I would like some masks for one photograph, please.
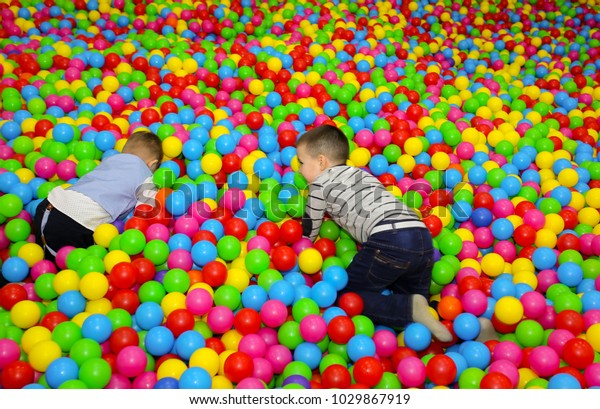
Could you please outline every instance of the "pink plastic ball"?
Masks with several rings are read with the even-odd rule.
[[[456,281],[459,283],[464,278],[468,276],[470,276],[478,278],[480,277],[479,273],[474,268],[470,267],[462,267],[457,273],[456,277]],[[464,246],[464,241],[463,244]]]
[[[34,283],[25,283],[21,286],[26,290],[27,295],[27,299],[33,301],[42,301],[40,297],[37,294],[34,287]]]
[[[255,151],[258,147],[258,138],[253,135],[249,134],[241,137],[238,145],[244,148],[249,152]]]
[[[456,152],[456,153],[460,159],[467,160],[471,159],[473,156],[475,152],[474,146],[471,143],[467,142],[461,142],[457,145]]]
[[[199,230],[199,222],[195,218],[185,217],[179,217],[175,222],[173,230],[174,234],[180,233],[192,238],[195,233]]]
[[[230,188],[225,192],[219,201],[219,206],[223,207],[232,211],[236,212],[241,209],[244,205],[246,201],[246,197],[244,193],[241,189],[234,188]]]
[[[292,245],[292,249],[297,253],[295,254],[299,254],[303,251],[308,248],[311,248],[313,243],[312,243],[310,239],[304,237]]]
[[[444,287],[440,293],[441,297],[450,296],[458,298],[460,298],[460,294],[459,290],[458,285],[454,283],[450,283]]]
[[[494,347],[493,354],[493,359],[496,361],[502,360],[506,360],[511,362],[518,367],[521,363],[523,358],[523,352],[521,348],[515,342],[511,341],[501,341]]]
[[[464,293],[461,300],[464,311],[472,314],[476,316],[480,316],[486,312],[488,305],[488,299],[484,292],[480,290],[476,289],[471,289]]]
[[[384,129],[380,129],[375,132],[374,137],[374,144],[380,147],[385,147],[387,146],[391,143],[392,139],[391,135],[389,131]]]
[[[569,331],[564,329],[555,329],[548,337],[548,343],[547,341],[548,346],[555,350],[558,355],[562,355],[563,350],[566,343],[571,339],[576,336]]]
[[[363,129],[356,133],[354,140],[358,146],[367,148],[371,146],[373,143],[373,135],[370,130]]]
[[[375,344],[376,352],[379,357],[390,357],[397,350],[398,346],[398,341],[396,335],[392,331],[384,330],[379,330],[374,333],[373,337],[373,341]]]
[[[314,343],[318,343],[324,338],[327,333],[327,325],[325,321],[322,316],[314,314],[306,315],[300,322],[299,329],[302,337],[305,341]]]
[[[192,216],[200,225],[205,221],[209,219],[211,215],[211,209],[209,204],[205,202],[199,201],[192,204],[188,210],[188,214]]]
[[[147,228],[145,232],[145,236],[147,241],[155,240],[160,240],[166,242],[169,240],[170,236],[169,228],[163,224],[157,223],[153,223]]]
[[[551,285],[559,283],[557,272],[553,270],[547,269],[548,270],[543,270],[539,272],[537,276],[538,282],[537,290],[543,293],[545,293]]]
[[[593,309],[595,310],[590,310],[586,311],[583,315],[584,322],[584,326],[586,330],[592,325],[597,324],[595,323],[600,323],[600,310]]]
[[[426,366],[419,358],[412,356],[408,356],[400,361],[397,368],[397,375],[403,387],[417,387],[423,384],[426,378]]]
[[[456,257],[460,260],[471,259],[476,259],[479,251],[479,249],[475,243],[471,241],[463,241],[463,244],[461,250],[457,255]]]
[[[57,269],[55,264],[48,260],[40,260],[31,267],[30,274],[32,279],[35,280],[41,275],[46,273],[57,274]]]
[[[243,352],[247,354],[253,358],[263,358],[267,350],[267,346],[264,340],[260,335],[256,334],[248,334],[243,336],[239,343],[238,347],[238,351]]]
[[[523,306],[525,316],[532,319],[536,319],[540,317],[545,313],[546,309],[546,300],[544,296],[540,293],[535,291],[530,291],[523,294],[520,299],[521,303]]]
[[[247,247],[248,251],[255,249],[261,249],[268,253],[270,253],[271,249],[271,245],[269,241],[266,237],[257,235],[257,236],[252,237],[248,242]]]
[[[36,174],[40,177],[45,179],[49,179],[56,175],[57,169],[57,164],[51,158],[43,157],[38,159],[35,163],[34,168]]]
[[[4,339],[0,339],[0,370],[4,368],[7,365],[18,360],[20,356],[20,348],[18,343],[11,339],[6,338]]]
[[[169,269],[179,268],[187,271],[191,270],[193,266],[193,261],[190,252],[184,249],[176,249],[169,254],[167,260],[167,265]]]
[[[273,376],[273,368],[271,363],[267,359],[263,358],[256,358],[252,360],[254,364],[253,377],[260,379],[264,382],[268,383],[272,380]]]
[[[265,355],[265,357],[272,367],[273,373],[278,374],[282,373],[285,367],[292,361],[293,357],[292,353],[289,349],[282,345],[276,345],[269,347]]]
[[[265,383],[261,380],[257,378],[252,377],[250,378],[246,378],[242,380],[236,385],[235,389],[265,389],[266,387]]]
[[[505,218],[510,215],[514,214],[515,207],[512,201],[508,199],[498,199],[494,204],[492,208],[492,212],[496,218]]]
[[[67,268],[66,261],[67,257],[71,251],[75,249],[75,247],[71,246],[66,246],[57,251],[57,254],[55,258],[57,265],[61,270],[63,270]]]
[[[487,248],[491,247],[494,243],[495,239],[490,228],[484,227],[478,227],[474,233],[474,237],[475,243],[479,248]]]
[[[186,308],[195,315],[201,316],[209,312],[213,305],[213,298],[210,293],[206,290],[202,288],[195,288],[187,293],[186,298]]]
[[[267,346],[267,348],[277,344],[279,343],[278,338],[277,330],[273,328],[265,327],[263,327],[256,333],[261,336],[265,342]]]
[[[234,315],[232,311],[228,307],[222,306],[214,306],[208,313],[207,319],[207,323],[209,327],[214,333],[218,333],[222,334],[231,329],[233,325]]]
[[[600,363],[594,363],[585,368],[584,373],[584,377],[589,388],[590,387],[600,387]]]
[[[287,319],[287,308],[284,303],[278,300],[269,300],[264,303],[259,312],[262,322],[267,326],[274,328],[281,326]]]
[[[523,217],[523,222],[528,225],[532,226],[536,230],[540,230],[545,226],[546,220],[544,213],[539,210],[535,209],[531,209],[526,212]]]
[[[156,372],[145,372],[140,375],[136,377],[133,381],[132,385],[133,389],[153,389],[157,381],[157,377]]]
[[[496,372],[501,373],[508,377],[512,384],[515,389],[518,385],[520,375],[517,366],[512,362],[505,359],[501,359],[493,362],[492,363],[489,368],[489,373]]]
[[[131,346],[131,345],[123,348],[117,355],[116,362],[116,366],[120,374],[130,378],[131,377],[135,377],[143,373],[147,364],[147,357],[145,352],[140,346]]]
[[[529,361],[531,369],[540,377],[548,377],[556,373],[560,364],[560,357],[554,349],[548,346],[538,346],[532,350],[529,356]]]
[[[57,166],[57,176],[61,179],[67,181],[76,177],[77,177],[76,170],[76,162],[67,159],[60,162]]]
[[[132,387],[132,382],[125,375],[117,373],[116,373],[111,376],[109,383],[105,386],[105,389],[131,389]]]
[[[494,246],[494,252],[502,256],[503,259],[507,262],[512,263],[515,259],[517,255],[517,250],[515,245],[509,241],[504,240],[502,241],[498,241]]]
[[[536,320],[541,324],[544,329],[550,329],[554,328],[555,324],[556,314],[555,310],[553,306],[546,306],[545,313]]]
[[[5,228],[3,224],[1,227],[0,225],[0,249],[4,249],[8,247],[11,243],[10,238],[9,240],[5,233]]]

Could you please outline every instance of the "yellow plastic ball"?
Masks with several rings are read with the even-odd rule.
[[[517,284],[519,283],[523,283],[528,284],[531,288],[535,290],[537,288],[538,282],[537,276],[533,273],[528,271],[520,271],[518,272],[514,272],[513,275],[513,283]]]
[[[86,299],[91,300],[98,300],[105,296],[107,292],[109,287],[109,283],[107,277],[103,274],[99,272],[89,272],[81,278],[80,283],[80,292]]]
[[[215,153],[207,153],[201,160],[201,168],[206,174],[213,175],[217,174],[222,168],[222,161],[220,156]]]
[[[163,140],[162,145],[163,151],[165,156],[169,158],[173,158],[177,157],[182,153],[183,145],[182,141],[178,137],[174,136],[169,136]]]
[[[431,163],[435,170],[446,170],[450,164],[450,158],[448,154],[444,152],[438,152],[434,153],[431,159]]]
[[[600,214],[598,210],[590,207],[586,207],[578,211],[578,221],[581,223],[586,224],[590,226],[596,226],[600,221]]]
[[[219,390],[228,389],[233,389],[233,383],[226,377],[222,375],[216,375],[212,380],[212,389],[221,389]]]
[[[305,273],[310,274],[314,274],[321,270],[323,262],[323,258],[320,252],[313,248],[307,248],[300,253],[298,259],[298,263],[301,270]]]
[[[185,301],[187,297],[183,294],[178,292],[172,292],[165,295],[161,301],[161,307],[163,310],[165,317],[169,315],[172,312],[178,309],[185,309],[186,307]]]
[[[85,312],[91,314],[100,314],[105,315],[109,313],[113,309],[111,301],[106,298],[101,298],[96,300],[89,300],[86,304]]]
[[[533,273],[535,272],[535,268],[533,263],[530,259],[522,257],[515,259],[512,263],[511,268],[512,266],[512,271],[515,272],[525,271]]]
[[[80,278],[77,272],[69,269],[65,269],[58,272],[55,277],[53,281],[53,287],[56,292],[60,295],[67,291],[75,290],[79,290]]]
[[[205,347],[197,350],[193,352],[189,360],[189,367],[200,367],[204,369],[208,372],[211,377],[214,377],[218,372],[220,363],[219,358],[219,354],[214,350],[210,348]]]
[[[27,264],[30,268],[40,261],[44,259],[44,251],[42,247],[35,243],[27,243],[20,247],[17,253],[17,256],[23,259]]]
[[[179,380],[182,374],[187,368],[186,364],[181,360],[172,358],[164,361],[159,367],[157,371],[157,379],[159,380],[164,378],[169,377]]]
[[[50,364],[52,362],[62,356],[62,351],[59,345],[55,342],[51,340],[45,340],[47,341],[42,341],[34,345],[28,355],[28,360],[33,369],[39,372],[45,372]]]
[[[32,327],[38,323],[41,317],[41,312],[40,308],[34,301],[28,300],[23,300],[18,302],[14,305],[10,311],[10,318],[13,324],[19,328],[24,329]]]
[[[573,187],[577,184],[579,180],[579,176],[576,170],[571,168],[565,168],[559,172],[558,176],[558,180],[561,185],[568,187]]]
[[[585,200],[588,206],[593,208],[596,209],[600,209],[600,188],[593,188],[591,189],[585,193]]]
[[[587,340],[596,352],[600,352],[600,323],[597,323],[592,325],[587,329],[586,334],[586,338]]]
[[[556,234],[551,230],[547,228],[542,228],[537,232],[535,242],[535,246],[539,248],[540,247],[546,247],[553,248],[556,246],[558,239]]]
[[[243,336],[236,329],[231,329],[223,334],[221,337],[221,341],[222,341],[226,349],[229,350],[238,351],[239,344]]]
[[[494,313],[499,321],[507,325],[511,325],[515,324],[520,321],[523,317],[524,309],[523,311],[523,306],[519,300],[515,297],[509,296],[504,296],[498,300],[496,304],[494,309]]]
[[[405,153],[409,155],[414,157],[422,153],[424,147],[422,142],[419,138],[415,137],[412,137],[407,139],[404,145],[404,149]]]
[[[106,272],[110,273],[115,265],[121,262],[131,262],[131,258],[128,254],[121,250],[113,250],[108,253],[103,259],[105,267]]]
[[[487,276],[491,277],[495,277],[503,273],[505,268],[505,260],[499,254],[495,253],[489,253],[482,257],[481,264],[482,270]]]
[[[120,86],[119,82],[117,78],[113,76],[108,76],[104,78],[103,77],[102,84],[103,89],[110,93],[114,93],[118,90]]]
[[[263,93],[264,91],[264,85],[262,81],[257,79],[255,79],[250,82],[248,90],[251,94],[257,96]]]
[[[354,165],[358,167],[362,167],[366,166],[369,162],[371,158],[371,154],[370,154],[369,150],[363,147],[359,147],[350,153],[350,160]]]
[[[44,341],[51,340],[52,336],[52,332],[48,328],[41,326],[34,326],[26,330],[25,330],[20,341],[21,347],[25,353],[29,353],[33,347],[38,343]]]
[[[529,368],[519,368],[518,370],[519,374],[519,378],[518,389],[524,389],[529,382],[534,379],[538,378],[537,374],[531,369]]]
[[[95,243],[105,248],[108,248],[111,242],[115,237],[119,235],[119,231],[115,225],[107,223],[102,224],[96,228],[93,234],[93,238]]]
[[[247,272],[243,270],[234,268],[228,270],[225,285],[230,285],[236,288],[240,293],[244,291],[248,286],[250,282],[250,278]]]

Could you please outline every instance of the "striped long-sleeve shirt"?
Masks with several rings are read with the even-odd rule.
[[[341,227],[361,243],[368,239],[374,226],[383,221],[401,221],[420,222],[418,215],[387,191],[380,181],[370,174],[356,167],[338,165],[327,169],[316,178],[310,186],[305,211],[302,220],[303,234],[313,240],[317,237],[326,212]]]

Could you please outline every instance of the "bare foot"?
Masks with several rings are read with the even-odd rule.
[[[499,338],[497,333],[492,323],[489,319],[483,317],[479,317],[478,319],[480,323],[481,328],[479,336],[478,336],[475,341],[484,342],[491,340],[498,340]]]
[[[426,326],[435,338],[442,342],[449,342],[453,339],[452,335],[447,328],[430,313],[429,309],[429,305],[425,297],[421,295],[413,295],[412,302],[413,313],[412,311],[413,320]]]

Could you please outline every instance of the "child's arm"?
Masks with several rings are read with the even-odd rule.
[[[322,223],[326,208],[326,203],[324,196],[323,187],[320,185],[311,184],[309,188],[309,192],[305,209],[302,219],[303,233],[304,236],[310,238],[311,241],[314,241],[318,235]]]
[[[155,204],[155,198],[157,194],[157,189],[151,176],[145,180],[143,184],[139,186],[136,192],[137,204],[138,205],[143,203],[148,204],[154,206]]]

